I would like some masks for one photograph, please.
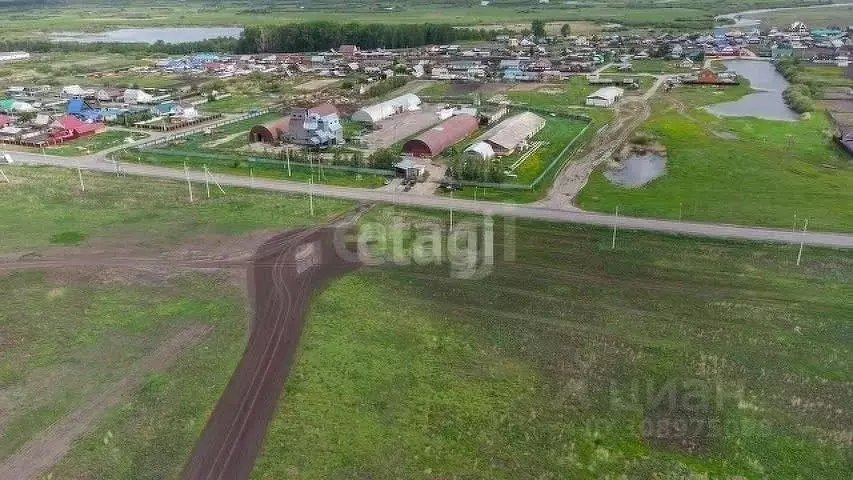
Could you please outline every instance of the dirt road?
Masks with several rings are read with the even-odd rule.
[[[182,474],[182,479],[205,480],[238,480],[248,478],[280,396],[292,363],[304,323],[306,308],[312,294],[330,280],[358,267],[354,260],[343,258],[335,248],[336,228],[327,227],[294,231],[277,236],[259,248],[249,272],[249,291],[254,307],[254,321],[249,341],[243,357],[209,419]]]
[[[546,198],[536,204],[547,208],[580,211],[574,204],[575,199],[587,182],[594,169],[604,162],[608,161],[638,127],[650,117],[651,111],[649,100],[670,76],[658,76],[656,81],[650,89],[641,97],[625,97],[617,106],[613,121],[602,129],[598,131],[587,147],[582,157],[576,161],[569,162],[560,172]]]

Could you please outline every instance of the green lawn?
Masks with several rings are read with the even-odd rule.
[[[853,80],[847,76],[845,69],[832,65],[820,65],[802,64],[802,72],[798,76],[799,79],[808,83],[828,87],[853,87]]]
[[[853,470],[851,453],[843,439],[851,420],[847,391],[853,364],[849,345],[853,263],[851,254],[808,249],[804,268],[794,267],[798,248],[684,239],[629,232],[620,233],[617,250],[611,251],[609,230],[522,221],[515,223],[516,260],[503,261],[502,224],[495,225],[497,264],[492,273],[476,281],[452,280],[447,266],[370,269],[338,281],[315,301],[295,365],[252,479],[389,478],[562,478],[585,479],[614,478],[849,478]],[[696,439],[701,450],[693,454],[651,438],[687,419],[710,427]],[[446,223],[447,215],[388,209],[370,215],[370,221],[423,223],[426,217]]]
[[[585,105],[586,97],[601,87],[596,85],[590,85],[584,76],[573,76],[566,82],[559,84],[549,84],[543,87],[533,91],[511,91],[507,93],[507,97],[514,102],[525,104],[539,108],[546,108],[550,109],[559,108],[564,105],[574,105],[578,106]]]
[[[568,143],[580,134],[587,124],[583,121],[556,116],[552,117],[545,115],[546,125],[532,140],[532,142],[547,142],[516,169],[517,178],[507,178],[507,182],[521,184],[532,184],[538,177],[562,151]],[[518,160],[524,154],[520,152],[500,159],[504,168],[508,168]]]
[[[251,96],[238,94],[222,99],[211,102],[204,103],[199,107],[202,111],[212,113],[243,113],[248,112],[253,109],[260,109],[271,105],[276,102],[268,96],[253,95]]]
[[[612,185],[601,172],[594,173],[578,200],[579,206],[591,210],[611,212],[618,206],[621,214],[632,215],[786,228],[792,228],[796,216],[801,228],[804,217],[809,219],[810,228],[817,230],[853,231],[853,210],[847,207],[853,202],[853,165],[849,156],[836,146],[830,137],[832,128],[823,111],[817,111],[810,119],[792,123],[743,118],[719,118],[694,107],[704,104],[727,101],[748,91],[747,85],[730,90],[683,86],[668,94],[688,108],[681,114],[664,98],[655,104],[653,117],[641,128],[659,137],[668,150],[669,159],[665,175],[644,188],[625,189]]]
[[[45,153],[52,155],[65,156],[79,156],[94,153],[114,147],[126,144],[126,139],[131,138],[135,141],[148,137],[147,134],[139,132],[132,132],[120,130],[110,130],[105,132],[85,137],[55,146],[45,148]]]
[[[183,168],[184,162],[192,169],[202,169],[204,165],[208,165],[209,170],[214,173],[270,178],[282,180],[306,182],[313,178],[315,183],[363,188],[374,188],[384,185],[385,177],[378,175],[336,170],[331,168],[324,168],[321,175],[319,168],[295,164],[291,164],[290,174],[288,174],[286,162],[282,161],[275,164],[250,163],[248,160],[249,154],[244,154],[231,160],[218,158],[207,158],[182,155],[180,151],[168,154],[132,151],[122,155],[123,161],[140,162],[177,168]]]

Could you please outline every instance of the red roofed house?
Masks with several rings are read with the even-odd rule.
[[[71,132],[77,137],[87,136],[88,135],[98,133],[106,129],[104,124],[95,122],[91,123],[87,123],[72,115],[66,115],[56,120],[62,127]]]
[[[357,46],[353,45],[341,45],[338,51],[343,57],[348,58],[352,58],[360,54],[360,52]]]
[[[9,126],[13,123],[13,119],[11,117],[4,115],[0,115],[0,128],[3,128]]]

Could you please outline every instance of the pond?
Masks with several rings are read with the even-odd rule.
[[[161,41],[168,43],[180,43],[195,42],[223,37],[238,38],[243,31],[243,27],[163,27],[153,28],[127,28],[95,33],[73,32],[58,32],[50,34],[50,40],[64,42],[95,43],[100,42],[135,43],[147,43],[151,44]]]
[[[736,101],[717,104],[706,107],[708,111],[720,116],[753,117],[771,120],[788,121],[798,121],[800,117],[785,104],[782,94],[789,84],[776,70],[774,65],[768,61],[748,60],[732,60],[723,62],[728,69],[749,80],[753,89],[758,91],[745,96]]]
[[[614,184],[623,187],[634,188],[644,186],[663,175],[665,171],[666,163],[666,158],[656,153],[650,152],[633,154],[625,160],[621,162],[619,168],[605,172],[605,177]]]

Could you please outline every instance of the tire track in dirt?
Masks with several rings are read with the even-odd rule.
[[[161,371],[170,368],[184,351],[198,344],[206,338],[213,329],[209,326],[197,326],[184,329],[161,345],[151,354],[135,363],[123,378],[45,430],[41,437],[30,441],[0,465],[0,479],[21,480],[33,478],[51,468],[68,452],[73,441],[93,428],[103,411],[122,403],[142,384],[145,374],[155,371]]]
[[[359,261],[339,251],[338,235],[345,223],[331,226],[293,231],[276,236],[259,249],[249,269],[249,292],[254,306],[254,319],[248,343],[242,358],[206,424],[180,477],[189,480],[239,480],[248,478],[279,400],[293,361],[303,327],[310,297],[332,279],[359,268]]]

